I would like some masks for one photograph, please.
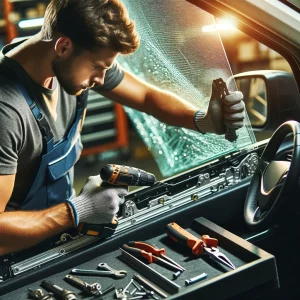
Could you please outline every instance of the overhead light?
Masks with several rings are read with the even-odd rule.
[[[21,28],[25,28],[40,27],[43,25],[44,19],[45,18],[39,18],[35,19],[25,20],[19,22],[18,26]]]
[[[232,30],[236,29],[232,21],[227,20],[225,21],[224,21],[217,23],[203,26],[202,28],[202,32],[207,32],[224,31]]]

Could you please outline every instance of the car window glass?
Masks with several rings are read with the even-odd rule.
[[[299,9],[300,9],[300,0],[278,0],[289,6],[290,7],[295,8],[295,7]]]
[[[281,70],[292,74],[291,68],[288,62],[280,54],[254,39],[240,31],[233,26],[229,28],[225,28],[224,26],[229,23],[229,20],[223,19],[216,19],[216,22],[219,26],[219,31],[226,54],[230,64],[231,68],[233,74],[256,70]]]
[[[226,19],[216,19],[216,23],[218,24],[219,31],[230,66],[233,74],[237,74],[250,71],[261,70],[278,70],[287,72],[293,74],[289,63],[280,54],[240,31],[233,26],[229,27],[230,21]],[[264,104],[264,99],[266,99],[266,94],[265,85],[261,80],[257,80],[256,83],[252,87],[257,93],[259,92],[261,97],[259,97],[260,101],[250,102],[252,103],[246,102],[247,111],[252,125],[258,125],[264,122],[267,114],[267,103]],[[270,138],[274,131],[272,130],[256,130],[254,127],[254,133],[257,141],[264,140]],[[243,84],[242,80],[239,84]],[[269,99],[270,102],[273,99]]]
[[[214,17],[208,13],[185,1],[169,0],[160,1],[146,0],[123,0],[129,11],[130,17],[134,19],[141,37],[141,45],[137,52],[132,55],[119,57],[118,61],[126,68],[145,80],[162,88],[167,89],[181,96],[198,107],[207,110],[211,94],[212,80],[222,77],[225,82],[233,75],[218,32],[206,31],[204,26],[214,24]],[[190,130],[169,126],[148,115],[125,107],[126,111],[141,137],[151,151],[163,176],[170,176],[231,152],[236,151],[256,141],[247,117],[245,126],[238,131],[238,140],[232,143],[226,140],[223,135],[203,134]],[[231,85],[227,87],[232,91],[237,90],[234,81],[230,79]]]

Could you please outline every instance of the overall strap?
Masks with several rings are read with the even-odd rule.
[[[14,83],[21,93],[25,99],[33,114],[35,119],[36,119],[37,123],[42,135],[43,143],[43,149],[44,153],[46,153],[53,149],[53,142],[54,138],[53,133],[46,119],[44,114],[41,113],[38,107],[34,101],[31,98],[28,92],[24,86],[17,80],[18,81],[14,81]],[[86,108],[87,104],[88,92],[84,92],[77,96],[77,110],[84,108]]]
[[[87,106],[88,91],[84,91],[86,92],[83,92],[79,95],[77,97],[77,109],[86,108]]]
[[[37,122],[39,128],[41,132],[43,140],[43,146],[44,152],[48,152],[50,145],[50,143],[51,139],[53,143],[53,134],[49,125],[45,117],[40,111],[38,107],[34,101],[32,100],[27,91],[24,87],[19,81],[15,81],[14,83],[21,93],[25,99],[31,110]]]

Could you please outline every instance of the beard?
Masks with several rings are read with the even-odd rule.
[[[76,95],[80,90],[80,88],[76,87],[75,81],[72,75],[71,68],[71,66],[74,60],[74,56],[70,56],[70,57],[64,60],[60,61],[52,62],[52,68],[55,75],[62,88],[69,94],[72,95]]]

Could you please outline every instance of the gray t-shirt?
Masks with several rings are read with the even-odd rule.
[[[33,115],[26,101],[17,88],[12,85],[11,81],[18,74],[25,86],[30,87],[38,97],[34,99],[40,110],[45,116],[53,133],[55,142],[61,140],[68,131],[74,120],[76,109],[76,97],[68,94],[62,89],[55,77],[51,89],[47,89],[38,84],[31,78],[20,64],[5,55],[8,51],[20,44],[20,42],[5,46],[0,54],[0,175],[16,174],[16,178],[13,192],[6,209],[16,209],[25,199],[35,178],[38,170],[43,149],[41,132]],[[113,67],[106,73],[105,82],[103,86],[95,88],[98,92],[105,90],[110,90],[117,86],[123,79],[124,73],[116,62]],[[45,102],[43,96],[50,100],[54,93],[57,93],[58,99],[56,111],[57,115],[56,119],[53,118]]]

